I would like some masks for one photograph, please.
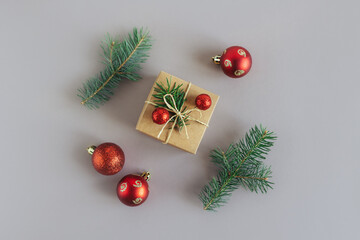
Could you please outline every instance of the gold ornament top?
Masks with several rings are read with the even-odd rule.
[[[212,58],[213,62],[216,64],[220,64],[220,60],[221,56],[217,55],[213,57]]]
[[[91,155],[93,155],[94,152],[96,148],[97,147],[93,145],[87,148],[87,152]]]
[[[150,172],[146,171],[148,172],[144,172],[141,174],[141,178],[142,177],[147,181],[149,181],[151,176]]]

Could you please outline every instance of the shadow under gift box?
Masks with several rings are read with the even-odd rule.
[[[205,132],[207,127],[204,125],[193,120],[189,120],[186,125],[189,138],[187,138],[184,127],[180,131],[175,127],[171,134],[170,138],[168,140],[168,144],[176,147],[193,154],[196,154],[198,148]],[[136,128],[139,131],[157,139],[163,142],[165,142],[172,126],[173,122],[169,122],[158,139],[157,137],[164,125],[155,124],[152,119],[152,112],[157,108],[153,105],[145,102],[145,104],[139,118]],[[187,106],[187,109],[192,109],[196,108],[195,99],[199,94],[207,94],[211,97],[212,103],[211,107],[204,111],[200,110],[201,114],[197,111],[193,111],[188,115],[193,118],[209,125],[210,120],[219,99],[219,96],[195,85],[191,84],[183,107]],[[154,102],[155,98],[152,96],[157,83],[167,86],[167,79],[171,80],[171,87],[175,82],[177,85],[181,84],[184,91],[188,88],[190,83],[169,74],[165,72],[161,71],[153,85],[146,101],[150,102]]]

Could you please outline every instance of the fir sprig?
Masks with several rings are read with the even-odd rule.
[[[272,172],[270,167],[264,165],[263,161],[277,137],[273,133],[268,131],[260,125],[260,127],[255,126],[246,133],[245,138],[236,143],[232,143],[225,152],[218,148],[211,152],[211,159],[220,169],[217,176],[212,179],[202,190],[199,196],[200,200],[203,202],[204,210],[209,210],[213,211],[226,203],[234,190],[241,186],[252,191],[266,193],[268,188],[272,188],[273,183],[268,180],[271,176]]]
[[[160,83],[156,82],[156,86],[154,89],[155,93],[152,96],[156,99],[153,101],[156,105],[156,107],[162,107],[167,109],[168,108],[164,101],[164,96],[167,94],[171,94],[173,97],[175,101],[175,105],[174,106],[174,102],[169,95],[165,97],[168,104],[169,104],[174,108],[178,109],[180,112],[184,112],[187,108],[186,105],[184,108],[183,106],[186,100],[185,95],[185,90],[182,88],[183,84],[176,84],[176,81],[172,86],[171,80],[171,76],[170,79],[166,78],[166,86],[162,83]],[[181,130],[184,124],[183,121],[176,121],[176,126]],[[184,119],[185,124],[188,120],[188,115],[186,115]]]
[[[82,99],[81,103],[91,109],[95,109],[99,107],[109,100],[111,95],[113,95],[113,91],[119,84],[123,80],[127,79],[133,81],[137,81],[141,78],[137,71],[141,69],[140,63],[144,63],[148,57],[147,53],[151,47],[151,40],[148,31],[141,29],[134,28],[132,34],[130,34],[121,41],[114,39],[109,35],[107,35],[101,46],[103,53],[105,69],[96,76],[93,77],[83,84],[83,88],[78,89],[79,94],[77,95]]]

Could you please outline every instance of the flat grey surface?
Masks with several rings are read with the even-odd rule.
[[[1,99],[0,239],[248,239],[359,239],[360,189],[359,134],[360,18],[358,1],[115,1],[0,1],[1,47]],[[161,69],[218,94],[221,98],[196,156],[161,143],[136,131],[135,126],[145,99],[156,77]],[[204,212],[197,195],[202,187],[217,172],[208,159],[209,150],[218,145],[224,147],[243,136],[248,128],[260,122],[278,134],[279,138],[267,160],[273,169],[275,188],[265,196],[240,189],[235,192],[228,204],[216,213]],[[90,111],[80,104],[76,91],[81,83],[102,69],[99,44],[106,32],[125,36],[135,26],[148,26],[155,41],[148,61],[141,72],[143,78],[139,83],[123,82],[111,100],[98,110]],[[126,153],[125,167],[119,174],[109,177],[98,174],[92,167],[90,157],[85,150],[88,145],[101,143],[109,140],[120,145]],[[139,172],[150,169],[153,176],[150,182],[150,195],[146,203],[137,208],[129,208],[119,202],[115,192],[117,181],[126,174]],[[231,45],[242,45],[252,53],[254,67],[246,77],[236,80],[226,77],[219,68],[211,63],[210,58]]]

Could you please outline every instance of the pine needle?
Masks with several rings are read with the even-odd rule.
[[[200,200],[203,202],[204,210],[214,211],[219,207],[224,205],[228,200],[234,190],[241,186],[251,191],[266,193],[269,188],[271,189],[273,183],[269,181],[272,173],[270,167],[264,165],[263,161],[277,137],[273,133],[268,131],[260,125],[260,127],[255,126],[246,133],[245,138],[237,143],[230,144],[227,150],[223,152],[219,147],[211,152],[211,156],[212,160],[220,169],[217,176],[212,179],[202,190],[199,196]]]
[[[105,69],[97,75],[87,81],[80,90],[78,89],[79,94],[77,95],[82,99],[81,103],[90,109],[94,109],[98,108],[111,98],[110,97],[114,94],[113,90],[118,87],[119,83],[123,80],[127,79],[133,81],[137,81],[141,78],[137,71],[141,69],[140,63],[144,63],[148,57],[147,53],[151,47],[151,39],[148,31],[141,29],[134,28],[132,34],[129,35],[121,41],[114,39],[107,33],[105,40],[102,42],[101,46],[103,53]]]

